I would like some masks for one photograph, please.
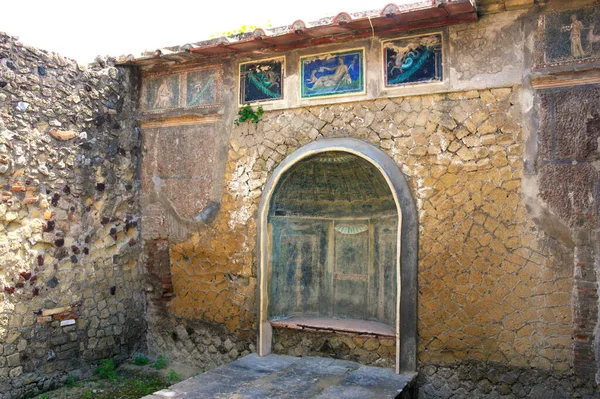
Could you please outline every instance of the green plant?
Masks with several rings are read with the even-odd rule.
[[[141,366],[149,364],[150,361],[145,355],[141,354],[136,354],[131,363],[135,365]]]
[[[214,34],[210,34],[209,38],[226,37],[241,34],[247,32],[251,32],[255,30],[260,27],[257,25],[247,25],[243,24],[239,28],[226,31],[222,31]],[[272,28],[272,24],[271,20],[267,20],[267,22],[264,27],[267,28]]]
[[[246,121],[250,121],[253,123],[258,123],[261,117],[264,112],[262,106],[258,106],[257,111],[254,111],[250,105],[247,104],[241,108],[238,112],[238,118],[234,121],[237,126]]]
[[[153,374],[145,373],[136,373],[123,381],[123,387],[120,391],[123,395],[119,398],[139,398],[150,394],[166,387],[167,383],[160,378],[158,374],[154,373]]]
[[[43,394],[43,395],[38,398],[40,399],[50,399],[50,395],[48,394]]]
[[[81,399],[91,399],[92,397],[92,393],[93,395],[92,391],[88,391],[90,390],[83,392],[82,396],[81,394]]]
[[[152,366],[153,368],[157,369],[157,370],[166,368],[168,365],[168,361],[166,357],[160,354]]]
[[[116,367],[115,362],[111,359],[103,359],[100,366],[97,367],[96,372],[101,378],[109,379],[111,380],[115,380],[117,376]]]
[[[77,381],[77,377],[74,376],[70,374],[66,376],[66,385],[69,387],[73,387],[76,385]]]
[[[166,378],[166,383],[170,385],[174,383],[178,382],[182,380],[182,376],[175,372],[175,370],[171,369],[167,375]]]

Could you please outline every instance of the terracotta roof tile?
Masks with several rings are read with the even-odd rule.
[[[120,56],[116,62],[121,65],[136,65],[144,67],[150,67],[210,58],[227,57],[238,55],[246,55],[257,51],[274,53],[293,49],[343,41],[385,33],[399,33],[412,30],[475,21],[477,20],[477,12],[474,0],[418,0],[412,3],[399,5],[391,3],[380,10],[373,10],[349,14],[342,11],[334,17],[322,18],[309,24],[297,19],[290,25],[268,29],[256,29],[255,31],[175,46],[144,52],[140,57]]]

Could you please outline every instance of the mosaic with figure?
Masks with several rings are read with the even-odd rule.
[[[342,52],[335,52],[305,57],[301,57],[301,74],[302,78],[301,87],[301,98],[310,98],[343,94],[358,93],[364,93],[365,89],[364,78],[363,49]]]
[[[240,65],[240,103],[243,104],[257,102],[262,102],[279,100],[283,99],[283,80],[284,58],[278,58],[257,62],[245,63]]]
[[[568,11],[546,15],[544,22],[545,62],[550,63],[582,59],[600,56],[600,9],[594,8],[575,11]]]
[[[215,68],[211,68],[209,69],[203,69],[187,73],[186,86],[187,91],[186,96],[186,107],[203,106],[212,105],[217,103],[219,75],[219,70]]]
[[[180,94],[179,85],[179,75],[175,74],[163,75],[149,78],[145,83],[143,99],[144,109],[148,111],[154,111],[165,110],[178,107]]]
[[[384,46],[385,76],[385,86],[392,86],[439,81],[443,80],[442,71],[442,38],[441,34],[430,35],[407,38],[386,42]]]

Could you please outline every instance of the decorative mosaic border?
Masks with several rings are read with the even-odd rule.
[[[175,72],[164,72],[145,75],[143,81],[140,98],[142,113],[152,114],[161,113],[180,109],[211,108],[221,106],[221,95],[223,70],[220,65],[207,65],[209,66],[196,67]]]
[[[268,104],[284,100],[285,96],[285,91],[284,89],[285,83],[286,69],[285,56],[281,56],[263,59],[240,63],[238,69],[238,105],[254,104],[258,103],[263,104]],[[252,66],[260,68],[260,65],[265,63],[269,64],[279,62],[280,66],[279,81],[275,81],[274,76],[267,76],[274,73],[268,70],[265,77],[261,71],[246,79],[244,75],[248,76],[252,72],[245,68]],[[256,82],[255,88],[265,97],[260,99],[247,100],[245,86],[249,81]],[[274,86],[278,87],[279,93],[269,88]]]
[[[445,51],[445,41],[443,32],[439,31],[430,33],[408,36],[404,36],[391,39],[387,39],[382,41],[381,75],[383,83],[383,88],[390,89],[418,85],[438,84],[443,82],[445,77],[444,71]],[[390,83],[389,70],[389,63],[393,61],[386,54],[387,50],[400,44],[416,39],[421,38],[435,37],[439,37],[439,42],[434,45],[439,47],[440,56],[439,65],[436,60],[434,78],[428,80],[414,81],[402,81]],[[412,58],[415,53],[414,49],[407,47],[406,52],[407,56],[402,59],[395,59],[391,69],[398,69],[402,70],[406,65],[406,69],[408,77],[418,72],[419,65],[427,61],[427,58]],[[399,78],[396,75],[395,79]]]
[[[299,65],[300,79],[300,99],[347,96],[352,95],[363,95],[366,93],[365,74],[365,47],[341,51],[327,52],[309,55],[300,57]],[[345,71],[342,69],[338,70],[330,59],[343,59],[345,66]],[[322,60],[322,64],[328,63],[326,65],[315,65],[307,68],[307,63],[315,63]],[[319,90],[316,92],[315,85],[319,85]],[[359,67],[358,73],[353,69]],[[333,73],[324,75],[325,71]],[[307,83],[312,85],[310,88]]]

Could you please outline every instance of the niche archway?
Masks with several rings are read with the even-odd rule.
[[[416,208],[405,178],[394,161],[380,149],[358,139],[323,139],[304,146],[286,158],[269,178],[259,206],[258,234],[259,246],[258,294],[259,304],[259,356],[271,353],[272,335],[272,322],[280,318],[304,315],[348,321],[358,320],[388,327],[396,339],[396,372],[416,371],[417,279],[417,219]]]

